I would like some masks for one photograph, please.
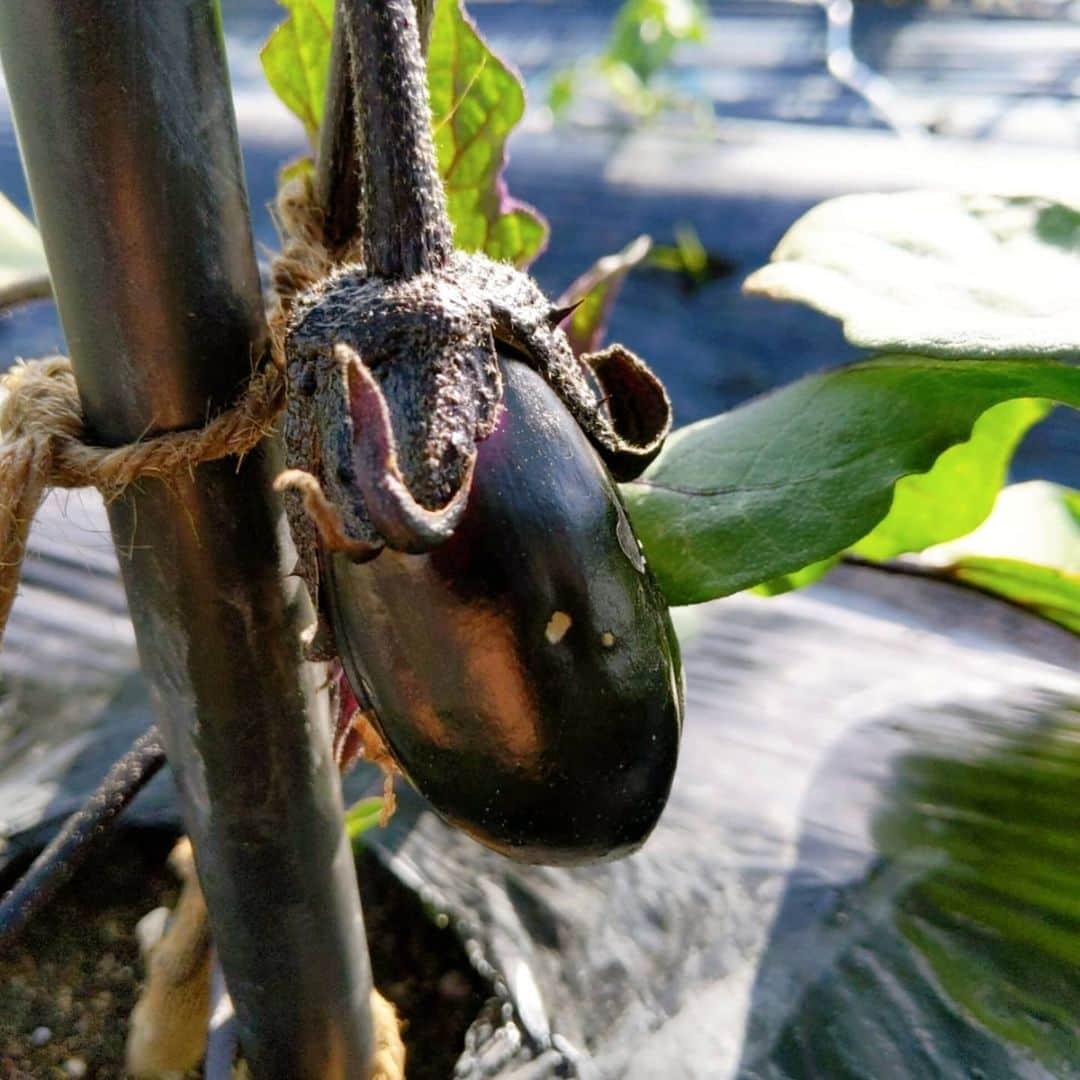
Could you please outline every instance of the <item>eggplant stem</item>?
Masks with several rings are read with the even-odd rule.
[[[329,251],[338,253],[350,246],[359,229],[363,184],[360,159],[358,154],[351,65],[344,18],[339,12],[334,19],[326,98],[317,157],[315,184],[317,205],[323,210],[323,240]],[[434,16],[434,0],[414,0],[422,52],[426,57]]]
[[[424,60],[413,0],[346,0],[339,9],[349,50],[360,175],[362,179],[360,221],[365,265],[369,274],[390,279],[405,279],[443,266],[452,250],[452,233],[431,134],[431,117]]]

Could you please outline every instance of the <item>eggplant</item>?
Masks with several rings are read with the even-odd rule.
[[[634,478],[659,453],[671,425],[670,399],[645,362],[620,345],[577,356],[560,325],[566,316],[525,272],[480,253],[456,250],[432,139],[426,72],[412,0],[340,4],[353,102],[355,174],[364,179],[356,227],[347,244],[330,243],[332,196],[313,208],[314,189],[299,176],[278,200],[279,217],[290,239],[275,272],[281,314],[288,316],[282,347],[288,390],[283,432],[288,467],[274,482],[284,495],[298,562],[318,617],[304,641],[310,659],[340,661],[352,691],[398,766],[439,813],[483,843],[521,860],[568,864],[625,854],[644,842],[663,810],[675,771],[683,708],[679,653],[666,605],[647,567],[613,481]],[[331,191],[336,155],[318,164]]]
[[[499,352],[504,399],[492,432],[479,443],[468,503],[451,537],[424,555],[384,548],[375,558],[359,561],[342,552],[323,552],[327,612],[346,676],[405,776],[443,817],[482,843],[517,860],[566,865],[625,855],[642,845],[663,811],[673,779],[682,726],[683,696],[679,649],[663,596],[648,570],[613,481],[584,432],[551,387],[528,366]]]

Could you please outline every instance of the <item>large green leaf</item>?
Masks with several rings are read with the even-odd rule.
[[[929,472],[902,477],[895,486],[890,512],[868,536],[864,537],[850,550],[868,559],[885,560],[906,552],[915,552],[971,532],[990,514],[1007,472],[1008,465],[1017,444],[1029,428],[1043,418],[1052,406],[1050,402],[1038,399],[1018,399],[993,406],[976,421],[971,438],[944,451]],[[841,559],[838,554],[756,586],[754,591],[772,597],[807,586],[824,577]]]
[[[42,242],[34,225],[4,196],[0,193],[0,309],[29,300],[46,297],[50,294],[50,280]]]
[[[1080,525],[1073,508],[1078,492],[1051,483],[1035,481],[1007,486],[1000,493],[989,517],[975,530],[959,539],[927,549],[919,559],[920,564],[937,568],[941,574],[1004,597],[1080,634]]]
[[[1080,574],[1071,573],[1052,567],[1019,560],[971,556],[962,559],[946,569],[945,574],[957,580],[1003,597],[1080,635]]]
[[[1080,208],[1040,197],[1005,197],[910,191],[902,194],[845,196],[820,204],[793,226],[773,254],[772,263],[748,278],[746,291],[807,304],[841,320],[851,343],[873,350],[962,357],[1076,357],[1080,352]]]
[[[854,551],[868,559],[884,560],[906,552],[914,552],[970,533],[989,516],[1006,476],[1009,462],[1022,436],[1050,410],[1051,403],[1037,399],[1019,399],[992,407],[976,421],[970,440],[945,450],[928,473],[905,477],[897,483],[890,513],[874,530],[855,545]]]
[[[850,367],[808,377],[722,415],[678,431],[642,478],[624,488],[633,521],[654,572],[671,604],[696,603],[727,594],[791,573],[836,554],[868,534],[888,514],[896,481],[909,474],[926,472],[946,449],[969,439],[975,422],[987,409],[1011,399],[1041,397],[1080,407],[1080,370],[1056,363],[1033,361],[949,361],[917,356],[885,356]]]
[[[319,128],[322,118],[327,84],[335,0],[278,0],[290,14],[271,34],[260,53],[263,69],[270,86],[286,105],[302,122],[313,147],[317,145]]]
[[[494,258],[525,266],[544,248],[548,227],[533,209],[511,198],[501,177],[506,157],[506,140],[525,112],[524,92],[519,78],[490,50],[457,0],[442,0],[437,4],[428,56],[428,80],[440,174],[444,181],[457,246],[465,250],[481,251]]]
[[[927,565],[944,567],[971,556],[1019,560],[1054,567],[1073,574],[1080,574],[1080,523],[1074,515],[1071,504],[1077,493],[1068,488],[1045,481],[1030,481],[1006,486],[998,495],[991,514],[977,529],[951,542],[938,544],[924,551],[919,561]]]

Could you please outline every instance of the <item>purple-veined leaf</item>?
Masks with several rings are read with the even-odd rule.
[[[600,348],[611,310],[627,274],[645,259],[651,249],[651,239],[643,234],[619,252],[602,258],[570,285],[556,302],[556,306],[565,309],[573,308],[562,324],[576,355],[593,352]]]
[[[510,196],[503,177],[507,138],[524,113],[525,101],[521,80],[488,46],[458,0],[440,0],[435,10],[428,56],[428,76],[436,149],[457,245],[464,250],[480,251],[496,259],[522,266],[529,264],[545,247],[549,228],[536,210]]]
[[[289,13],[288,17],[274,29],[260,52],[264,72],[271,87],[282,101],[301,120],[313,148],[317,145],[325,101],[335,0],[278,0]]]

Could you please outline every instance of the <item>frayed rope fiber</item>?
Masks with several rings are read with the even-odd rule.
[[[149,477],[164,478],[206,462],[247,453],[271,432],[275,419],[285,406],[284,332],[293,298],[351,255],[347,251],[332,257],[322,243],[322,222],[308,179],[286,184],[278,199],[277,216],[284,247],[274,266],[275,307],[269,319],[271,361],[253,374],[236,404],[198,429],[165,433],[116,448],[95,447],[89,437],[70,361],[60,356],[20,362],[0,378],[0,645],[17,589],[32,520],[49,488],[97,487],[108,501],[117,498],[136,480]]]
[[[0,644],[15,595],[32,519],[49,488],[98,487],[107,501],[118,497],[138,478],[169,476],[205,462],[247,453],[272,430],[274,420],[285,404],[285,376],[275,364],[268,364],[250,379],[239,402],[198,429],[171,432],[113,449],[90,444],[73,373],[68,359],[56,356],[17,364],[0,379],[5,394],[0,407]]]

